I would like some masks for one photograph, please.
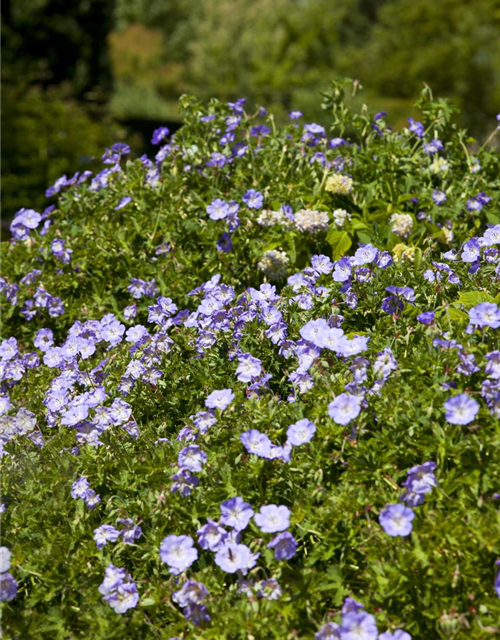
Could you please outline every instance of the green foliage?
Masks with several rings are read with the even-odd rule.
[[[498,222],[500,157],[487,145],[472,152],[472,139],[453,122],[453,108],[426,90],[418,104],[426,134],[423,141],[407,130],[397,134],[365,108],[355,109],[350,98],[356,88],[348,80],[333,83],[322,105],[329,124],[327,134],[303,139],[308,130],[294,122],[278,128],[273,116],[242,112],[234,142],[219,144],[232,112],[228,105],[212,99],[208,104],[185,95],[180,102],[184,123],[156,164],[121,159],[121,168],[100,176],[108,185],[99,188],[95,179],[68,189],[55,202],[52,223],[42,236],[40,226],[28,238],[3,244],[3,339],[14,336],[24,357],[40,328],[52,328],[57,346],[88,322],[114,315],[129,330],[135,324],[146,325],[150,335],[142,344],[96,340],[96,352],[87,358],[68,359],[60,369],[45,364],[24,370],[19,380],[7,376],[1,393],[8,393],[13,405],[0,420],[7,455],[2,460],[2,544],[12,550],[11,574],[20,583],[17,598],[3,604],[2,621],[8,637],[64,640],[193,637],[208,640],[312,638],[323,623],[341,620],[341,607],[346,596],[359,600],[375,616],[379,630],[405,628],[415,638],[482,640],[495,635],[500,627],[500,600],[494,591],[495,561],[500,556],[500,421],[484,396],[486,354],[498,348],[498,328],[465,332],[470,308],[500,298],[497,274],[498,252],[476,270],[460,259],[448,262],[461,284],[441,275],[442,255]],[[353,358],[323,348],[309,370],[314,385],[301,389],[289,377],[298,367],[270,337],[251,290],[267,279],[259,265],[267,251],[281,251],[288,257],[287,276],[304,269],[303,278],[312,278],[311,256],[322,254],[334,259],[354,253],[360,243],[388,251],[396,261],[387,268],[366,264],[369,277],[361,272],[352,279],[356,305],[329,273],[317,276],[312,289],[293,281],[276,280],[276,303],[292,342],[309,320],[343,316],[342,329],[351,340],[355,335],[370,338],[362,355],[368,360],[366,379],[360,382],[366,403],[356,419],[343,426],[329,416],[328,404],[353,381]],[[225,573],[215,563],[211,551],[201,550],[187,577],[204,583],[210,594],[205,601],[212,620],[198,627],[186,620],[171,596],[185,582],[159,560],[159,544],[168,535],[192,535],[209,519],[220,518],[220,502],[241,495],[257,512],[263,504],[286,505],[291,511],[290,530],[298,542],[298,553],[288,561],[278,561],[267,547],[272,537],[251,521],[241,541],[261,556],[246,579],[278,581],[283,592],[279,600],[242,592],[237,576]],[[76,427],[61,424],[60,413],[48,414],[45,398],[55,377],[81,373],[68,392],[66,402],[101,385],[107,395],[104,405],[122,397],[130,407],[140,435],[135,439],[119,423],[97,433],[99,444],[92,439],[94,408],[88,420]],[[203,294],[190,291],[220,273],[220,282],[234,289],[219,312],[229,320],[213,319],[206,332],[200,312],[195,320],[163,326],[172,342],[169,352],[154,352],[154,341],[162,329],[147,319],[153,302],[144,295],[135,300],[127,289],[132,279],[155,280],[161,296],[170,296],[180,309],[197,310]],[[236,398],[223,412],[216,410],[217,423],[195,440],[209,458],[199,474],[199,484],[186,498],[171,490],[179,453],[188,443],[177,437],[213,390],[231,388]],[[399,502],[408,469],[430,460],[437,462],[437,485],[416,510],[411,536],[391,538],[378,523],[385,504]],[[267,459],[246,452],[239,436],[250,429],[262,430],[274,443],[284,444],[288,426],[304,417],[314,421],[317,430],[311,442],[294,448],[289,462]],[[130,572],[139,592],[139,604],[121,615],[114,612],[97,591],[109,562]],[[142,536],[131,545],[120,539],[97,550],[92,532],[101,525],[129,517],[142,526]],[[261,360],[264,372],[273,375],[256,393],[236,377],[237,347]],[[231,229],[232,251],[217,250],[217,240],[228,230],[228,219],[211,220],[206,210],[213,200],[238,201],[240,225]],[[478,400],[479,412],[467,425],[452,424],[444,416],[443,402],[460,391]],[[328,213],[329,225],[312,234],[279,212],[289,204],[295,215],[303,209]],[[51,315],[43,305],[26,321],[26,302],[36,299],[41,287],[64,302],[64,315]],[[390,314],[380,308],[390,286],[412,286],[416,299]],[[36,416],[41,448],[11,426],[17,411],[23,406]],[[93,510],[70,496],[71,484],[83,475],[102,500]],[[150,377],[141,374],[128,394],[118,386],[132,360],[147,367]],[[375,365],[381,352],[390,347],[398,366],[384,379]],[[437,166],[422,144],[439,137],[447,167]],[[62,263],[50,248],[57,238],[73,251],[70,262]],[[492,200],[481,211],[469,211],[466,203],[484,191]],[[248,207],[243,196],[250,188],[264,195],[262,209]],[[336,174],[353,178],[351,190],[331,189]],[[404,237],[397,231],[395,215],[405,215],[412,222]],[[437,348],[437,337],[458,340],[464,349]],[[480,370],[464,374],[462,355],[472,355]],[[419,312],[435,310],[435,322],[426,326],[415,319]],[[20,285],[15,305],[6,299],[6,286]],[[227,155],[224,167],[207,165],[215,152]],[[446,193],[448,203],[438,206],[431,197],[436,188]],[[137,317],[126,319],[124,308],[137,302]],[[246,154],[231,155],[237,141],[247,145]],[[270,134],[252,135],[253,126],[268,126]],[[91,322],[83,327],[91,335],[101,329]],[[123,208],[116,208],[124,196],[133,199]],[[268,227],[262,213],[279,221]],[[42,272],[21,282],[35,268]],[[337,210],[347,213],[340,225]]]
[[[8,219],[20,208],[29,205],[36,208],[43,208],[46,201],[44,190],[63,174],[71,175],[76,171],[94,169],[104,147],[110,145],[123,135],[122,131],[108,120],[93,118],[84,107],[73,101],[69,101],[60,90],[52,90],[45,92],[36,87],[30,88],[23,84],[15,83],[2,87],[3,124],[2,141],[2,209],[4,217]]]

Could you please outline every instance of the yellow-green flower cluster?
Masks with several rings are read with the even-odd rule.
[[[344,195],[348,195],[352,190],[353,182],[351,178],[347,176],[341,174],[335,173],[327,178],[325,186],[325,191],[335,194]]]
[[[395,262],[407,262],[414,263],[415,257],[416,247],[407,245],[403,243],[399,243],[393,247],[393,257]]]

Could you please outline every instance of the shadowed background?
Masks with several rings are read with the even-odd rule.
[[[183,92],[230,101],[245,96],[251,105],[263,105],[282,119],[291,109],[303,111],[308,121],[327,123],[319,95],[335,74],[357,78],[365,89],[361,98],[373,108],[388,111],[387,120],[393,127],[403,127],[424,81],[432,87],[434,94],[449,97],[461,105],[462,121],[479,140],[491,129],[500,108],[500,4],[498,0],[261,0],[45,0],[4,0],[2,7],[2,217],[5,222],[21,207],[42,209],[48,204],[43,191],[62,174],[96,168],[103,149],[118,140],[127,140],[137,153],[149,152],[150,132],[162,123],[174,130],[181,125],[176,104]]]

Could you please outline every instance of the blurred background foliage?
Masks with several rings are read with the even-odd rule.
[[[494,126],[496,113],[500,110],[500,0],[281,0],[64,0],[4,0],[2,7],[3,60],[2,71],[3,142],[2,147],[2,218],[9,218],[21,206],[44,208],[44,191],[58,176],[91,168],[105,147],[118,140],[132,141],[136,152],[148,151],[150,131],[160,124],[179,126],[178,97],[184,93],[230,100],[245,96],[251,105],[264,105],[281,119],[291,109],[304,111],[308,120],[326,123],[319,96],[335,74],[358,78],[365,90],[360,99],[388,112],[387,121],[396,127],[403,126],[425,81],[436,94],[454,99],[462,109],[462,123],[480,140]]]

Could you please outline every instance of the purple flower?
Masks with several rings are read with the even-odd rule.
[[[16,337],[11,337],[4,340],[0,343],[0,357],[2,361],[8,361],[13,359],[19,352]]]
[[[500,571],[499,571],[496,576],[494,583],[494,588],[497,595],[500,599]]]
[[[253,209],[260,209],[263,204],[263,194],[256,190],[250,189],[244,194],[242,198],[248,208]]]
[[[232,249],[233,246],[230,234],[228,232],[224,232],[217,241],[216,244],[217,250],[225,253],[229,253]]]
[[[435,154],[444,149],[444,146],[442,142],[438,139],[434,138],[430,143],[424,143],[424,148],[425,152],[431,155]]]
[[[122,519],[118,519],[119,524],[121,524],[123,528],[118,532],[122,537],[124,542],[128,544],[133,544],[135,540],[140,538],[142,535],[142,529],[139,525],[135,525],[132,519],[128,518],[124,518]]]
[[[238,357],[239,364],[236,370],[237,379],[242,382],[249,382],[260,375],[262,371],[262,361],[254,357],[249,353],[245,353]]]
[[[361,398],[357,396],[346,393],[342,393],[335,398],[328,406],[328,414],[337,424],[346,425],[353,419],[357,417],[361,410]]]
[[[418,493],[425,494],[431,491],[433,487],[437,487],[437,481],[434,472],[437,466],[435,462],[429,461],[420,465],[414,466],[407,471],[408,478],[403,485],[413,492]]]
[[[380,513],[379,520],[382,527],[387,534],[393,537],[400,536],[406,536],[410,534],[412,530],[412,521],[415,515],[413,510],[400,503],[396,504],[387,504]]]
[[[118,568],[111,564],[109,564],[105,572],[104,580],[99,587],[99,591],[103,596],[103,600],[107,602],[113,608],[116,613],[125,613],[128,609],[133,608],[137,605],[139,598],[136,585],[129,574],[123,568]]]
[[[303,115],[304,114],[300,111],[297,110],[289,112],[289,118],[293,120],[301,118]]]
[[[325,347],[325,340],[328,335],[330,328],[326,320],[319,318],[319,319],[308,321],[300,330],[300,334],[304,340],[308,341],[320,348]]]
[[[299,446],[310,441],[316,432],[316,428],[314,423],[306,418],[304,418],[289,426],[287,430],[287,441],[294,446]]]
[[[269,548],[273,548],[275,553],[275,558],[278,560],[287,560],[293,557],[296,553],[298,544],[291,533],[286,531],[274,537],[272,541],[266,546]]]
[[[152,137],[151,142],[154,145],[158,145],[164,138],[168,136],[170,132],[168,128],[165,125],[154,130]]]
[[[178,492],[182,497],[186,497],[192,493],[192,488],[197,486],[199,482],[198,478],[192,474],[186,469],[180,469],[179,472],[172,475],[171,478],[174,482],[171,489],[172,493]]]
[[[71,490],[71,496],[75,499],[79,498],[85,501],[85,502],[90,509],[97,505],[100,501],[100,496],[96,494],[94,490],[90,488],[87,478],[84,475],[75,481],[72,485]]]
[[[432,199],[436,205],[440,206],[446,203],[447,199],[446,194],[442,191],[435,189],[432,193]]]
[[[477,261],[480,257],[480,246],[479,242],[477,238],[472,238],[463,245],[461,257],[462,261],[469,263],[473,263]]]
[[[487,375],[495,380],[500,380],[500,351],[496,350],[486,354],[485,357],[488,361],[485,368],[485,372]]]
[[[162,540],[160,547],[160,557],[161,561],[169,565],[170,573],[177,575],[189,568],[195,561],[198,557],[198,552],[194,545],[193,539],[187,535],[170,535]]]
[[[466,394],[458,394],[445,401],[444,408],[446,412],[445,416],[446,420],[452,424],[463,425],[468,424],[474,420],[479,410],[479,405],[475,399],[471,398]]]
[[[120,532],[116,530],[113,526],[104,524],[94,529],[94,539],[96,543],[97,548],[100,549],[104,547],[108,542],[115,542],[119,539]]]
[[[351,262],[349,257],[344,257],[335,263],[334,271],[332,277],[335,282],[346,282],[350,279],[351,275]]]
[[[500,243],[500,223],[487,229],[483,235],[483,241],[486,246],[493,246]]]
[[[227,217],[229,213],[229,207],[228,203],[221,199],[215,199],[206,207],[206,211],[209,215],[212,220],[218,220],[223,219]]]
[[[497,304],[488,302],[484,302],[472,307],[469,312],[470,323],[482,327],[490,327],[495,329],[500,327],[500,310]]]
[[[409,117],[408,120],[409,125],[408,127],[409,131],[413,133],[419,137],[419,138],[423,138],[424,134],[424,127],[422,123],[414,120],[413,118]]]
[[[435,316],[435,312],[433,311],[426,311],[428,312],[423,312],[416,316],[417,321],[425,325],[431,325],[434,321]]]
[[[271,449],[272,443],[268,436],[255,429],[254,430],[250,430],[241,434],[240,439],[242,443],[248,452],[264,458],[269,458]]]
[[[484,205],[484,204],[476,195],[476,197],[469,199],[466,204],[466,207],[469,212],[476,212],[481,211]]]
[[[378,356],[374,363],[373,367],[374,373],[383,378],[387,378],[391,372],[397,369],[397,363],[390,348],[391,347],[386,347],[383,351],[378,353]]]
[[[184,468],[192,472],[199,472],[202,470],[203,466],[207,459],[207,454],[197,445],[190,445],[180,450],[178,457],[178,463],[181,468]]]
[[[129,204],[132,200],[133,199],[129,196],[126,196],[122,198],[119,203],[115,208],[115,210],[119,210],[123,208]]]
[[[351,260],[351,266],[362,266],[370,263],[374,261],[377,257],[378,253],[378,249],[370,244],[360,245]]]
[[[227,531],[216,522],[210,519],[208,519],[206,524],[201,527],[197,532],[199,546],[203,549],[208,549],[212,551],[216,551],[227,536]]]
[[[227,500],[220,505],[221,516],[220,520],[221,524],[234,528],[237,531],[241,531],[245,529],[254,513],[254,512],[250,504],[246,503],[241,497],[235,497]]]
[[[315,633],[314,640],[336,640],[340,639],[340,628],[338,624],[334,623],[327,623],[317,632]]]
[[[197,626],[201,625],[203,622],[207,622],[211,619],[206,608],[202,603],[209,594],[208,590],[202,583],[192,580],[188,580],[181,589],[173,593],[172,597],[173,601],[183,608],[183,612],[187,620],[189,620]],[[181,640],[172,637],[170,640]]]
[[[409,302],[413,302],[415,298],[415,294],[414,290],[410,287],[397,287],[390,285],[392,286],[386,287],[386,291],[393,295],[403,299]]]
[[[191,604],[201,604],[205,600],[209,593],[204,584],[193,580],[187,580],[184,584],[181,589],[173,593],[172,600],[184,608]]]
[[[10,601],[16,597],[18,589],[18,584],[14,577],[9,573],[2,573],[0,576],[0,601]]]
[[[383,633],[379,635],[379,640],[412,640],[412,636],[408,633],[401,629],[397,629],[392,633],[388,631]]]
[[[205,400],[205,406],[213,409],[217,408],[222,411],[226,409],[233,400],[235,396],[231,389],[214,390]]]
[[[267,126],[263,125],[259,125],[252,127],[250,130],[250,135],[254,137],[261,137],[267,135],[271,133],[271,131]]]
[[[0,549],[0,573],[4,573],[8,571],[10,567],[11,553],[7,547],[3,546]]]
[[[265,533],[273,533],[283,531],[289,527],[290,511],[286,506],[281,505],[279,506],[273,504],[262,506],[259,513],[255,514],[254,519],[258,527]]]
[[[245,575],[249,569],[254,567],[260,554],[252,554],[251,550],[244,544],[239,544],[229,543],[219,548],[215,556],[214,561],[221,569],[227,573],[233,573],[240,571]]]

